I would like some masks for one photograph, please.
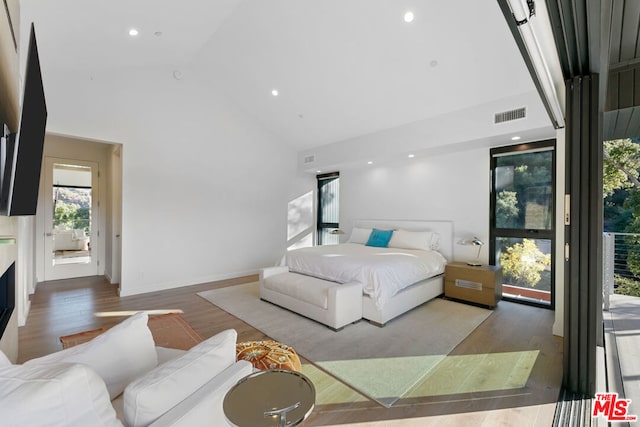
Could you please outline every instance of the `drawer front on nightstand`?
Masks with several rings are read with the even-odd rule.
[[[454,266],[448,268],[446,272],[448,280],[458,279],[472,282],[483,283],[485,287],[494,287],[495,276],[495,272],[493,271],[481,269],[474,269],[473,267],[465,268],[459,268]]]
[[[475,281],[470,281],[463,279],[445,280],[445,296],[452,298],[473,302],[490,306],[493,306],[497,303],[494,295],[494,286],[488,287],[483,283]]]

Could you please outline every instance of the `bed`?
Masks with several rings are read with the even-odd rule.
[[[379,326],[415,307],[443,293],[443,275],[445,263],[452,258],[453,223],[449,221],[414,221],[358,220],[353,223],[347,243],[306,248],[288,252],[284,258],[280,270],[270,270],[261,275],[261,298],[322,322],[335,329],[343,326],[331,319],[337,316],[343,318],[342,323],[361,317]],[[358,301],[340,302],[351,311],[348,316],[339,312],[339,307],[328,317],[325,312],[315,313],[317,307],[332,311],[325,295],[328,289],[334,292],[344,292],[358,285],[358,291],[345,294],[337,300],[357,297]],[[387,247],[372,247],[365,245],[373,229],[394,230]],[[314,302],[310,295],[325,298],[309,311],[302,300]]]

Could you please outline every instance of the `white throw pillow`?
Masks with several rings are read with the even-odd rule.
[[[52,354],[28,361],[24,365],[47,364],[64,362],[71,363],[83,363],[92,368],[104,381],[112,399],[121,394],[127,384],[157,366],[157,356],[152,335],[147,325],[148,314],[141,312],[130,317],[87,342]]]
[[[190,395],[235,362],[236,358],[235,350],[237,335],[236,330],[226,330],[195,346],[186,353],[157,367],[142,377],[129,384],[124,391],[124,414],[127,425],[131,427],[145,426],[151,423]]]
[[[60,363],[55,365],[35,365],[31,366],[13,365],[0,368],[0,412],[3,426],[28,427],[39,427],[44,426],[53,427],[122,426],[113,409],[104,382],[95,372],[85,365]]]
[[[436,249],[439,241],[439,236],[437,233],[429,231],[411,231],[400,229],[394,232],[389,243],[388,247],[406,249],[431,250]]]
[[[11,362],[4,353],[0,350],[0,367],[13,365],[12,364]]]
[[[368,228],[362,228],[354,227],[351,232],[351,234],[348,242],[351,243],[366,244],[370,236],[372,229]]]

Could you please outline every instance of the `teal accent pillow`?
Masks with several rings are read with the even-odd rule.
[[[366,244],[366,246],[379,247],[385,248],[389,246],[388,245],[393,233],[393,230],[380,230],[374,228],[372,231]]]

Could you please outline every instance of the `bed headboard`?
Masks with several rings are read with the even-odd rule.
[[[453,222],[445,220],[385,220],[359,219],[354,221],[353,226],[361,228],[396,229],[403,229],[411,231],[431,231],[439,233],[440,237],[439,251],[449,261],[453,261]]]

